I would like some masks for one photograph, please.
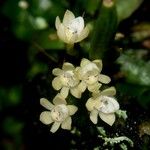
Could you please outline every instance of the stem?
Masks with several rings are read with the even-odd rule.
[[[66,46],[67,54],[72,55],[70,56],[75,56],[77,53],[74,48],[74,44],[67,44]]]
[[[47,53],[40,45],[35,42],[33,42],[33,44],[37,49],[51,60],[55,62],[57,62],[54,58]]]
[[[106,60],[109,58],[107,58],[109,53],[108,53],[114,38],[115,33],[117,28],[117,15],[116,11],[115,2],[112,0],[103,0],[99,13],[98,19],[97,19],[93,33],[91,43],[89,54],[90,59],[102,59]]]

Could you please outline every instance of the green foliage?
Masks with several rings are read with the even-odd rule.
[[[12,117],[7,117],[4,121],[2,125],[3,129],[3,133],[4,131],[6,135],[10,137],[11,141],[10,139],[8,143],[8,141],[3,143],[3,145],[2,145],[5,150],[8,150],[21,149],[22,145],[22,130],[24,126],[24,124],[16,119],[15,119]]]
[[[118,90],[124,95],[129,95],[135,98],[137,98],[136,99],[140,105],[146,108],[148,108],[150,104],[150,98],[149,100],[150,94],[150,75],[149,77],[150,71],[150,61],[146,61],[143,59],[142,58],[143,53],[141,53],[141,50],[129,50],[120,55],[120,56],[117,61],[121,66],[121,71],[123,74],[125,78],[127,83],[119,83],[118,86]]]
[[[4,88],[0,87],[0,109],[3,109],[3,107],[14,106],[18,105],[21,101],[22,94],[22,90],[21,90],[20,86],[14,86],[10,88]]]
[[[131,16],[134,11],[138,8],[143,1],[144,0],[116,0],[116,6],[117,10],[118,22],[119,22]]]
[[[87,0],[85,4],[86,6],[86,12],[91,14],[94,15],[95,11],[99,8],[100,4],[100,0],[91,0],[93,1],[89,0],[88,1]]]
[[[15,137],[16,135],[20,134],[21,131],[23,127],[23,124],[17,120],[11,117],[7,117],[4,121],[3,124],[3,128],[6,133],[10,135]]]
[[[120,56],[117,61],[121,66],[121,70],[125,76],[125,77],[127,81],[127,82],[139,85],[150,86],[150,61],[147,61],[147,62],[141,59],[138,54],[141,54],[137,52],[132,50],[129,50],[127,51]]]
[[[42,72],[43,74],[45,72],[46,73],[48,69],[48,67],[45,63],[39,62],[35,62],[35,64],[34,62],[28,72],[27,76],[29,79],[33,79],[36,75]]]
[[[63,1],[62,2],[45,0],[44,1],[40,0],[36,0],[26,1],[28,3],[28,7],[26,9],[19,7],[19,0],[7,0],[3,8],[3,12],[10,18],[13,24],[13,30],[17,38],[25,40],[31,40],[35,33],[39,30],[43,30],[49,28],[48,25],[48,23],[54,24],[55,20],[55,17],[60,14],[64,11],[64,8],[67,4],[67,2]]]
[[[99,133],[98,137],[104,140],[104,142],[103,146],[110,145],[112,148],[113,150],[113,148],[117,143],[119,145],[122,150],[126,150],[127,146],[124,142],[126,141],[127,142],[130,144],[130,147],[133,147],[134,144],[132,140],[129,138],[125,136],[117,136],[112,138],[108,137],[104,128],[102,127],[97,127],[98,133]]]
[[[94,27],[93,32],[91,43],[90,52],[90,58],[93,59],[106,59],[108,55],[110,46],[113,40],[113,38],[117,28],[117,15],[116,10],[115,3],[112,3],[111,6],[108,6],[103,2],[101,5],[98,18],[96,22]]]
[[[132,100],[137,100],[138,103],[143,107],[147,109],[149,109],[150,103],[150,88],[146,86],[136,85],[138,84],[122,83],[118,83],[117,86],[118,92],[120,92],[123,97],[130,96],[131,98],[135,98]]]
[[[65,44],[57,38],[57,35],[55,30],[46,30],[44,31],[39,33],[40,35],[41,36],[36,36],[36,40],[35,40],[41,47],[50,51],[51,50],[63,50],[65,48]]]

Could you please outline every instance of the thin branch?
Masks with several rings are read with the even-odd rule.
[[[39,51],[42,53],[51,60],[55,62],[57,62],[57,60],[55,59],[45,51],[45,49],[41,47],[38,43],[34,42],[33,43],[33,44],[38,50]]]

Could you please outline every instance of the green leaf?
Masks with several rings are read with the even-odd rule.
[[[38,74],[41,73],[47,73],[45,72],[49,69],[48,68],[47,64],[39,62],[34,62],[29,70],[27,74],[28,78],[32,79],[34,77]]]
[[[50,30],[46,30],[42,32],[37,33],[41,35],[39,37],[37,34],[36,39],[37,37],[36,42],[37,43],[44,49],[51,50],[63,50],[65,48],[65,44],[57,38],[57,36],[56,31]]]
[[[134,50],[130,50],[126,52],[122,54],[120,54],[122,55],[118,58],[117,63],[121,65],[121,70],[125,76],[125,77],[127,81],[127,82],[132,83],[139,85],[141,85],[150,86],[150,61],[147,61],[147,62],[143,60],[137,56],[136,52],[132,51]]]
[[[140,5],[143,1],[144,0],[116,0],[116,5],[118,18],[118,22],[119,22],[131,16],[131,15]]]
[[[87,12],[93,15],[94,15],[95,11],[96,11],[100,4],[100,0],[89,0],[85,2],[86,10]]]
[[[137,100],[138,103],[143,107],[147,109],[149,109],[150,103],[150,87],[138,85],[127,83],[118,83],[116,87],[119,93],[124,97],[126,97],[126,96],[131,98],[131,100],[134,99],[132,100]]]

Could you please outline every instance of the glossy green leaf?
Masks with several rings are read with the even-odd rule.
[[[118,22],[119,22],[131,16],[132,13],[140,6],[143,1],[144,0],[116,0],[116,6],[118,18]]]

